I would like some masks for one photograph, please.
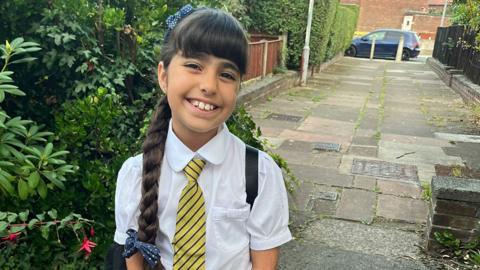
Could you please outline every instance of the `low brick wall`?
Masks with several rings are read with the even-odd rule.
[[[427,225],[426,238],[427,250],[432,251],[438,250],[441,247],[434,237],[435,232],[451,231],[458,239],[464,242],[468,242],[473,240],[480,236],[480,180],[476,179],[469,179],[449,177],[433,177],[432,182],[432,193],[431,206]]]
[[[265,100],[269,96],[278,94],[280,91],[285,90],[294,86],[298,81],[299,77],[297,72],[292,71],[288,71],[283,74],[279,74],[269,77],[264,78],[260,80],[255,80],[251,82],[248,82],[244,85],[242,85],[240,92],[237,98],[237,104],[247,105],[254,102],[260,102]]]
[[[477,85],[471,82],[467,77],[463,75],[461,70],[452,69],[449,67],[444,65],[434,58],[431,57],[427,59],[427,63],[446,85],[450,87],[461,96],[463,100],[467,103],[471,103],[480,104],[480,85]]]

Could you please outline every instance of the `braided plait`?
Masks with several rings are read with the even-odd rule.
[[[166,96],[163,96],[160,101],[152,117],[152,121],[148,130],[143,146],[143,161],[142,184],[142,198],[140,204],[140,214],[138,220],[139,229],[138,232],[138,240],[155,245],[155,239],[159,228],[158,211],[158,196],[159,180],[164,153],[169,121],[171,117],[171,111]]]

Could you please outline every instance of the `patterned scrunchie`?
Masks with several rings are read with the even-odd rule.
[[[187,4],[174,14],[168,17],[166,21],[167,26],[167,30],[165,34],[164,41],[165,44],[168,40],[169,36],[171,32],[180,21],[195,11],[195,9],[189,4]]]
[[[159,262],[160,256],[160,252],[159,248],[154,245],[137,240],[137,232],[132,229],[128,229],[127,233],[129,237],[126,240],[124,250],[123,257],[129,258],[139,250],[147,262],[152,268]]]

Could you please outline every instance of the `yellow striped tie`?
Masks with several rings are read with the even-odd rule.
[[[205,161],[198,159],[192,159],[183,170],[188,180],[186,187],[182,191],[177,210],[176,228],[173,245],[174,245],[174,263],[173,270],[188,269],[205,269],[206,233],[206,227],[205,206],[203,194],[201,189],[197,182],[197,180],[202,170],[205,165]]]

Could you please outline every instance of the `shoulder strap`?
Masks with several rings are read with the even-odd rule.
[[[256,148],[246,145],[245,171],[246,183],[246,190],[247,196],[246,200],[249,205],[250,203],[250,209],[252,209],[253,205],[258,193],[258,151]]]

